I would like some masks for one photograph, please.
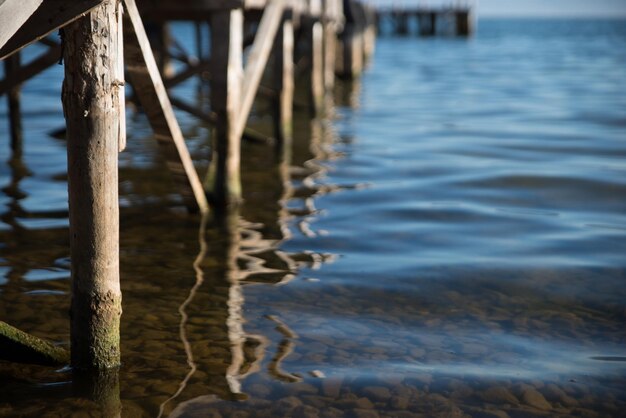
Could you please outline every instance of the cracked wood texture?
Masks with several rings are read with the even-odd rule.
[[[119,61],[123,59],[123,46],[120,38],[122,9],[119,0],[106,0],[89,13],[64,28],[64,51],[65,73],[62,97],[67,129],[70,240],[72,285],[71,320],[71,364],[76,369],[95,370],[116,367],[120,364],[119,329],[121,313],[121,293],[119,281],[119,217],[118,194],[118,144],[121,120],[125,117],[120,106],[120,95],[124,94],[123,81],[116,78]]]

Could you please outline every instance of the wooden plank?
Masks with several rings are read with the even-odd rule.
[[[215,126],[217,122],[217,116],[213,113],[208,113],[203,111],[197,106],[189,104],[184,101],[173,96],[170,96],[170,100],[173,106],[188,113],[193,116],[210,125]],[[247,140],[258,143],[270,144],[275,142],[273,138],[263,134],[249,127],[246,127],[242,135],[242,140]]]
[[[243,75],[243,12],[240,8],[236,10],[215,12],[211,17],[211,87],[210,92],[211,110],[216,116],[215,130],[212,136],[213,144],[213,155],[205,185],[213,203],[221,208],[238,203],[241,199],[240,164],[240,152],[241,132],[236,131],[235,125],[241,108],[240,104]]]
[[[36,41],[46,36],[51,32],[59,28],[64,26],[82,16],[100,4],[104,0],[45,0],[28,19],[6,43],[0,43],[3,45],[0,49],[0,60],[27,45]],[[6,0],[7,3],[18,2],[21,7],[23,3],[29,3],[34,0]],[[0,28],[4,27],[0,23]]]
[[[186,204],[190,210],[204,213],[208,211],[208,205],[201,182],[199,179],[172,108],[160,75],[140,16],[134,0],[123,0],[127,10],[124,16],[125,56],[127,72],[131,80],[137,96],[145,111],[154,133],[176,182],[181,188],[181,192]]]
[[[244,0],[138,0],[137,4],[142,16],[146,19],[153,21],[176,20],[207,21],[212,13],[216,11],[236,9],[244,7]]]
[[[68,351],[61,347],[54,345],[53,342],[39,338],[18,329],[0,320],[0,359],[13,362],[51,366],[68,365],[70,356]]]
[[[0,80],[0,96],[6,93],[15,86],[20,84],[28,80],[55,64],[59,62],[61,55],[61,48],[60,44],[55,44],[28,64],[20,67],[19,69],[10,73],[6,73],[4,79]]]
[[[274,40],[284,12],[285,0],[274,0],[266,8],[259,26],[256,37],[251,49],[244,73],[240,110],[235,123],[235,135],[240,136],[244,129],[262,76],[268,60]]]
[[[6,43],[30,17],[37,9],[41,4],[43,0],[0,0],[0,50]]]
[[[185,68],[181,70],[176,74],[171,77],[165,79],[164,82],[166,88],[172,88],[179,84],[196,75],[202,75],[203,78],[208,78],[210,73],[208,73],[210,66],[210,62],[204,60],[197,62],[188,64]]]

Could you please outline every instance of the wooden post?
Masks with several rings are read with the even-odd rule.
[[[356,78],[360,76],[363,68],[363,57],[362,34],[357,24],[348,25],[345,30],[344,46],[345,74],[348,78]]]
[[[236,124],[241,104],[243,73],[242,53],[243,47],[243,13],[241,9],[214,12],[211,16],[211,89],[210,96],[212,112],[216,115],[216,122],[213,137],[213,156],[205,186],[210,198],[215,205],[223,207],[237,203],[241,200],[240,165],[240,145],[241,135],[237,133]]]
[[[429,35],[433,36],[436,35],[437,29],[437,13],[433,12],[431,12],[430,14],[429,12],[430,24],[430,30]]]
[[[376,36],[375,12],[370,8],[362,5],[363,17],[363,29],[362,38],[363,46],[364,62],[368,60],[373,56],[375,48]]]
[[[338,19],[337,12],[337,0],[325,0],[323,27],[324,48],[324,88],[327,94],[331,93],[334,87],[335,79],[335,73],[337,34],[337,24],[336,19]]]
[[[169,24],[163,21],[157,22],[145,22],[145,29],[159,70],[163,78],[171,77],[174,71],[169,52],[171,44],[171,38]]]
[[[424,12],[418,12],[417,16],[418,22],[418,32],[420,36],[434,36],[436,33],[436,29],[437,13],[430,11],[426,11]]]
[[[323,52],[324,32],[321,21],[322,9],[321,0],[310,0],[310,10],[311,20],[307,26],[308,36],[310,44],[309,52],[310,72],[309,74],[310,78],[309,86],[310,90],[310,99],[311,113],[312,117],[317,117],[322,113],[324,101],[324,78],[323,65],[324,59]]]
[[[340,48],[338,48],[338,60],[341,64],[337,73],[341,78],[352,79],[361,75],[363,65],[362,22],[360,18],[360,10],[356,9],[360,6],[354,1],[344,1],[344,11],[346,18],[343,30],[340,37]]]
[[[123,46],[120,41],[122,11],[121,2],[117,0],[104,0],[99,6],[64,28],[64,49],[65,77],[63,87],[63,104],[67,128],[69,206],[72,290],[71,315],[71,365],[77,369],[103,369],[120,366],[119,328],[121,312],[121,294],[119,280],[119,219],[118,196],[118,141],[120,121],[124,116],[119,107],[119,95],[124,94],[123,81],[116,78],[118,64],[123,58]]]
[[[294,65],[293,61],[294,39],[293,24],[290,15],[287,15],[284,20],[276,36],[274,47],[274,87],[277,93],[273,99],[273,116],[274,132],[280,149],[284,152],[289,150],[292,138],[293,122],[292,118],[293,108],[294,82]]]
[[[472,32],[472,27],[471,14],[469,10],[455,11],[456,29],[456,36],[469,36]]]
[[[409,31],[408,28],[408,13],[404,11],[399,11],[397,15],[397,23],[396,30],[398,35],[407,35]]]
[[[23,142],[23,133],[21,120],[20,97],[20,85],[14,85],[8,92],[7,99],[8,103],[10,130],[11,142],[12,158],[20,158],[22,154]],[[9,79],[17,74],[20,68],[20,53],[18,52],[5,59],[5,78]]]

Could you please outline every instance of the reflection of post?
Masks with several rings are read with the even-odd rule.
[[[73,370],[72,379],[72,387],[75,395],[81,397],[88,399],[94,402],[99,406],[100,412],[100,416],[105,417],[117,418],[122,416],[122,406],[120,398],[119,373],[119,368],[113,368],[87,372],[79,370]]]
[[[204,212],[200,225],[198,238],[200,250],[193,264],[196,280],[184,302],[180,306],[178,310],[181,317],[179,325],[179,334],[186,354],[189,371],[179,385],[179,387],[174,394],[160,405],[158,418],[164,415],[165,406],[172,400],[178,397],[186,387],[188,382],[197,370],[197,366],[194,357],[191,345],[187,335],[187,327],[188,315],[186,309],[193,300],[200,287],[204,281],[204,274],[201,265],[205,258],[207,251],[206,228],[209,214]]]
[[[227,238],[226,249],[226,278],[228,282],[228,298],[227,302],[228,314],[226,320],[229,342],[230,340],[231,361],[226,371],[226,379],[231,392],[235,394],[241,393],[241,383],[239,377],[239,373],[242,368],[244,361],[243,345],[245,341],[245,335],[243,329],[243,318],[242,313],[244,300],[240,284],[238,279],[239,271],[237,260],[239,252],[240,233],[239,230],[239,211],[233,210],[224,217],[222,221],[223,229]]]
[[[11,147],[13,158],[20,158],[22,153],[23,141],[23,137],[20,108],[20,86],[18,85],[10,89],[7,96],[8,101],[9,117],[11,141]],[[10,79],[12,75],[19,71],[20,65],[20,53],[18,52],[5,60],[5,78]]]
[[[276,330],[280,332],[284,338],[278,345],[276,354],[272,359],[268,367],[269,373],[274,377],[279,380],[290,383],[303,381],[301,376],[283,371],[280,363],[292,353],[295,346],[293,340],[298,338],[298,335],[294,332],[284,323],[278,318],[274,316],[268,316],[269,319],[277,323]]]
[[[289,225],[290,216],[288,206],[289,199],[293,196],[293,186],[291,180],[290,168],[291,164],[292,150],[283,150],[279,164],[278,169],[283,192],[282,193],[279,201],[280,209],[279,208],[278,222],[283,240],[286,240],[292,237]]]
[[[341,106],[346,106],[355,109],[359,108],[360,97],[361,83],[359,78],[350,81],[346,80],[338,85],[337,94],[337,103]]]
[[[240,254],[240,245],[241,239],[239,210],[233,209],[219,220],[223,234],[226,238],[227,242],[224,248],[225,252],[224,257],[226,270],[225,277],[228,282],[228,292],[226,326],[230,347],[231,359],[226,371],[226,381],[232,394],[238,397],[246,396],[241,393],[241,382],[247,376],[259,370],[267,342],[265,338],[261,336],[247,334],[243,328],[244,319],[243,314],[244,297],[240,280],[241,273],[238,264],[238,258]],[[247,341],[254,341],[257,346],[252,364],[246,365],[246,358],[244,352],[244,346]]]

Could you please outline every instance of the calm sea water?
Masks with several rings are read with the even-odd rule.
[[[311,122],[299,112],[291,162],[282,161],[267,144],[244,143],[243,156],[244,206],[223,225],[185,215],[143,116],[129,113],[129,149],[120,155],[121,266],[124,307],[122,330],[123,367],[107,401],[84,394],[67,371],[0,363],[0,416],[67,416],[71,413],[106,415],[121,408],[123,416],[270,416],[371,417],[375,416],[510,417],[560,416],[620,417],[626,405],[626,21],[547,20],[483,20],[473,39],[379,37],[375,58],[358,84],[339,83],[332,118]],[[48,135],[63,124],[59,98],[62,67],[55,67],[25,86],[23,94],[25,141],[23,158],[10,160],[6,122],[0,126],[3,163],[0,167],[0,318],[29,332],[69,345],[69,254],[64,141]],[[209,128],[180,113],[183,129],[201,173],[207,166]],[[175,91],[190,100],[197,96],[195,81]],[[253,122],[265,130],[262,101]],[[187,28],[177,27],[181,40],[191,36]],[[2,100],[0,115],[6,120],[6,103]]]

